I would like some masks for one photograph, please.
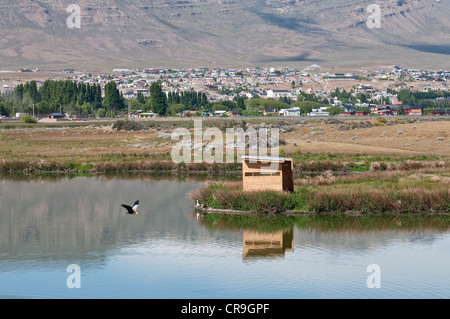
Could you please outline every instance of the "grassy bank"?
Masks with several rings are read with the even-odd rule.
[[[83,161],[70,159],[48,160],[44,159],[38,160],[34,159],[24,160],[20,159],[14,160],[4,160],[0,161],[0,174],[20,174],[77,173],[88,173],[92,174],[99,173],[139,173],[143,172],[148,173],[215,173],[219,174],[234,173],[240,169],[240,165],[236,164],[206,164],[208,163],[177,164],[170,160],[164,159],[147,158],[140,156],[134,156],[118,156],[121,158],[115,159],[109,158],[105,156],[101,159],[97,159],[90,161]]]
[[[434,168],[409,171],[394,171],[372,172],[355,175],[336,176],[329,172],[312,177],[297,178],[294,182],[296,186],[294,193],[267,191],[243,192],[241,182],[212,183],[190,194],[190,198],[201,203],[209,208],[260,213],[275,213],[298,212],[319,214],[324,213],[418,213],[437,213],[450,212],[450,175],[448,171]]]
[[[235,164],[176,164],[171,161],[171,150],[179,140],[171,141],[171,134],[175,128],[186,128],[193,131],[193,120],[169,119],[163,121],[140,121],[134,124],[145,128],[141,130],[124,130],[119,122],[68,122],[48,124],[2,123],[0,127],[0,174],[29,174],[58,172],[106,173],[151,172],[239,172],[240,166],[238,159]],[[312,119],[284,120],[267,118],[239,120],[212,119],[203,121],[204,128],[216,127],[223,131],[232,127],[245,127],[252,126],[257,129],[262,126],[272,125],[280,129],[280,155],[294,158],[296,174],[309,173],[322,173],[326,171],[341,172],[356,172],[404,170],[440,167],[450,167],[450,161],[448,149],[448,121],[425,122],[405,124],[397,124],[387,127],[353,125],[361,122],[356,119],[350,120],[336,119],[332,120]]]
[[[227,173],[241,173],[241,164],[237,161],[233,163],[176,163],[172,161],[170,152],[144,152],[140,151],[130,152],[95,152],[76,151],[66,154],[52,154],[36,152],[25,157],[18,154],[10,154],[7,150],[0,162],[0,174],[27,174],[58,173],[117,173],[140,172],[168,172],[187,173],[204,172]],[[363,160],[351,160],[347,155],[345,160],[341,159],[323,159],[323,154],[312,156],[311,154],[297,155],[297,159],[290,154],[286,155],[294,158],[294,170],[297,175],[306,174],[321,174],[329,171],[343,173],[379,171],[408,171],[420,169],[449,169],[450,162],[443,158],[424,157],[402,158],[382,157],[378,156],[367,158]],[[361,155],[354,155],[355,159],[359,159]]]

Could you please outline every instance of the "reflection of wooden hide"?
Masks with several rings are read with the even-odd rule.
[[[262,233],[248,230],[244,230],[243,235],[243,257],[244,259],[252,257],[263,257],[284,256],[285,252],[293,252],[293,229],[289,230],[281,231],[273,233]]]

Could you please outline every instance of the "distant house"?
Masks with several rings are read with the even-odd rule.
[[[203,111],[201,116],[204,117],[213,117],[214,115],[214,111],[210,110],[207,110]]]
[[[312,110],[309,114],[308,112],[308,116],[329,116],[329,112],[324,111],[320,109],[312,109]]]
[[[129,99],[133,99],[137,98],[137,93],[136,93],[133,91],[128,91],[123,93],[124,98]]]
[[[21,117],[29,115],[29,113],[16,113],[16,118],[21,118]]]
[[[267,108],[263,109],[263,114],[264,116],[271,115],[277,115],[278,113],[279,112],[275,109],[271,108]]]
[[[279,111],[279,115],[284,116],[300,116],[300,108],[298,107],[292,107],[294,108],[286,109],[282,109]]]
[[[398,113],[398,107],[393,105],[375,105],[375,106],[371,108],[371,112],[375,114],[382,115],[397,115]]]
[[[216,110],[215,112],[214,110],[213,116],[216,117],[220,117],[224,115],[227,115],[228,111],[222,110]]]
[[[288,90],[272,90],[272,89],[267,91],[267,98],[272,98],[277,99],[281,97],[292,97],[292,95],[290,91]]]
[[[320,70],[321,67],[320,66],[316,64],[313,64],[304,69],[307,70],[312,70],[316,71]]]
[[[60,119],[65,118],[65,115],[60,113],[53,113],[49,115],[49,118],[52,119]]]
[[[423,108],[419,106],[415,106],[403,105],[402,108],[405,113],[405,114],[415,116],[419,116],[423,115]]]
[[[432,114],[434,115],[438,115],[443,116],[441,115],[446,115],[448,114],[445,109],[437,109],[433,110]],[[450,114],[450,109],[449,112]]]
[[[227,113],[229,117],[237,117],[241,116],[241,112],[236,110],[232,111],[228,111]]]
[[[223,83],[227,83],[228,81],[228,76],[219,76],[219,82]]]
[[[130,114],[129,116],[133,118],[137,118],[138,115],[144,112],[142,110],[138,110],[136,111],[135,111],[131,113]]]
[[[136,117],[140,119],[152,118],[156,118],[158,115],[158,114],[150,112],[143,112],[136,115]]]
[[[188,117],[195,116],[197,115],[198,111],[195,111],[187,110],[182,112],[182,116]]]
[[[351,111],[353,112],[343,111],[345,112],[340,112],[339,115],[346,116],[366,116],[370,115],[370,112],[364,111]]]

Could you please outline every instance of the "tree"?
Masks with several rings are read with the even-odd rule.
[[[297,100],[300,101],[308,101],[319,102],[319,101],[318,97],[314,94],[309,94],[305,92],[302,92],[298,95]]]
[[[138,92],[137,95],[137,101],[142,104],[145,104],[145,98],[143,94],[144,93]]]
[[[86,102],[82,105],[81,106],[81,113],[85,115],[93,114],[92,113],[92,109],[91,104]]]
[[[312,112],[312,109],[319,109],[319,108],[324,106],[324,105],[317,102],[310,101],[306,101],[302,102],[303,101],[298,101],[293,103],[292,102],[292,107],[299,107],[300,109],[300,113],[302,114],[306,114]]]
[[[97,111],[96,116],[99,118],[103,118],[106,116],[106,112],[105,109],[101,108],[100,107]]]
[[[19,84],[14,90],[13,97],[15,103],[22,103],[24,91],[24,86],[23,84]]]
[[[0,96],[0,115],[8,115],[8,113],[7,109],[6,104]]]
[[[37,86],[36,80],[35,82],[34,80],[30,82],[26,84],[25,83],[23,95],[26,95],[30,98],[31,102],[31,103],[35,103],[39,102],[39,96]]]
[[[245,102],[243,97],[238,97],[237,99],[236,108],[239,110],[245,110]]]
[[[167,114],[170,115],[175,115],[182,112],[184,109],[186,107],[182,104],[171,104],[168,108],[167,110]]]
[[[356,97],[357,97],[358,100],[359,98],[360,103],[367,103],[368,100],[365,94],[363,93],[358,93]]]
[[[123,96],[122,96],[117,88],[116,83],[113,81],[109,81],[105,86],[105,97],[103,101],[103,105],[106,111],[109,111],[113,113],[117,110],[118,110],[122,109],[126,107],[125,104]]]
[[[326,111],[330,113],[328,114],[332,116],[336,115],[339,115],[339,113],[344,111],[344,108],[339,107],[335,107],[333,106],[326,109]]]
[[[153,110],[153,112],[158,114],[161,115],[166,115],[168,105],[167,101],[167,97],[165,93],[162,90],[161,85],[157,82],[153,82],[150,88],[151,102],[151,106]]]

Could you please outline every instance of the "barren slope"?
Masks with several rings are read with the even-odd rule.
[[[425,66],[442,68],[449,67],[450,41],[449,2],[429,0],[383,1],[381,5],[381,28],[368,29],[366,21],[370,14],[365,10],[374,0],[136,0],[119,1],[115,0],[81,0],[77,2],[81,8],[81,29],[68,29],[66,21],[70,14],[65,11],[70,1],[56,0],[28,0],[22,1],[0,0],[0,69],[15,67],[57,67],[82,66],[100,69],[115,67],[176,66],[210,66],[217,65],[284,64],[308,65],[313,62],[328,66],[398,64],[415,67]]]

